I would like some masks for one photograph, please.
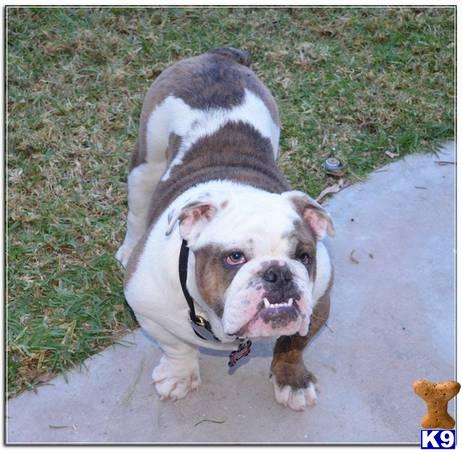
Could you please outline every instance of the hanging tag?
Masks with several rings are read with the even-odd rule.
[[[209,323],[204,320],[201,316],[196,316],[197,323],[192,320],[191,319],[192,328],[196,335],[205,340],[211,341],[209,340],[220,342],[220,340],[215,336],[210,327]]]
[[[228,366],[230,367],[234,367],[238,361],[242,358],[246,356],[250,353],[251,349],[252,342],[248,340],[240,344],[237,350],[230,353],[229,358]]]

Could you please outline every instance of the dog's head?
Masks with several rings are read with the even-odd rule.
[[[313,304],[312,294],[316,271],[316,243],[327,234],[333,235],[334,229],[330,216],[317,202],[302,192],[292,191],[281,194],[272,194],[253,189],[243,195],[238,193],[206,194],[190,200],[176,211],[171,212],[169,223],[171,229],[179,221],[179,232],[192,251],[197,290],[213,318],[212,323],[220,320],[225,333],[232,336],[247,337],[292,335],[298,332],[302,335],[307,335]]]

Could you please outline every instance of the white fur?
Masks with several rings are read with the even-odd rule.
[[[234,183],[213,181],[193,188],[179,196],[173,203],[170,208],[163,213],[151,231],[139,259],[137,267],[125,287],[125,297],[137,316],[148,322],[142,327],[156,338],[166,332],[170,332],[186,343],[209,348],[226,350],[237,348],[233,338],[226,337],[221,329],[215,331],[229,342],[220,344],[209,341],[204,341],[196,336],[191,327],[189,320],[189,309],[179,285],[178,270],[178,260],[181,241],[177,225],[171,234],[167,236],[169,213],[185,204],[191,196],[200,196],[207,192],[213,191],[215,195],[224,197],[229,190],[235,189],[238,185]],[[188,276],[188,287],[193,295],[198,291],[193,276]],[[241,186],[243,190],[254,189]],[[190,259],[190,267],[194,260]]]
[[[184,157],[194,143],[202,137],[213,134],[227,123],[241,121],[251,125],[264,137],[270,139],[272,145],[275,158],[278,154],[279,128],[272,119],[269,111],[262,100],[249,90],[245,89],[245,95],[241,104],[230,108],[212,108],[204,110],[190,107],[182,99],[172,96],[168,97],[152,111],[148,119],[146,135],[147,149],[147,162],[155,161],[158,157],[159,149],[166,149],[170,134],[174,133],[182,138],[181,145],[175,157],[161,178],[163,181],[168,179],[173,167],[182,164]]]
[[[236,245],[241,246],[247,239],[253,239],[254,254],[273,256],[287,253],[288,247],[288,241],[280,238],[285,234],[293,230],[293,222],[300,219],[290,201],[278,194],[274,194],[250,187],[234,183],[233,190],[226,192],[224,199],[228,200],[228,204],[223,214],[219,212],[209,225],[206,234],[201,234],[191,245],[193,249],[206,245],[214,244],[231,248]]]
[[[170,333],[158,323],[156,323],[140,314],[137,316],[141,326],[157,337],[158,341],[164,352],[159,364],[153,371],[152,378],[159,396],[163,399],[169,398],[174,400],[182,398],[187,395],[190,391],[197,389],[200,384],[200,379],[198,355],[197,348],[189,345]]]
[[[318,401],[314,384],[310,382],[307,388],[303,389],[292,389],[290,385],[280,386],[278,385],[275,377],[272,378],[275,398],[277,402],[296,411],[301,411],[305,410],[306,406],[312,406]]]
[[[152,378],[158,393],[161,399],[169,399],[176,400],[185,397],[189,392],[197,389],[201,382],[200,378],[198,358],[191,360],[187,358],[176,361],[177,365],[173,364],[171,360],[164,354],[161,358],[159,365],[155,367],[152,374]]]
[[[151,162],[149,163],[144,163],[134,168],[130,173],[128,177],[128,197],[129,209],[127,219],[127,232],[123,243],[117,252],[116,257],[125,268],[131,253],[136,244],[146,230],[147,222],[147,213],[152,194],[166,166],[165,162]]]
[[[325,246],[321,241],[317,242],[316,262],[317,266],[316,273],[316,280],[313,291],[313,297],[316,302],[325,293],[327,289],[332,276],[332,267],[329,255]]]

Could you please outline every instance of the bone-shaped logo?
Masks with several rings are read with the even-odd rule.
[[[417,380],[413,385],[415,393],[425,401],[427,405],[427,414],[421,420],[421,424],[423,428],[435,428],[452,429],[455,425],[455,420],[447,413],[448,402],[457,395],[461,387],[459,383],[455,381],[439,382],[433,382],[425,380]]]

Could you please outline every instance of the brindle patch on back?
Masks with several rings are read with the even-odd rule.
[[[229,180],[252,186],[269,192],[280,193],[290,189],[288,184],[275,162],[270,141],[262,136],[255,128],[248,124],[240,122],[227,123],[215,133],[200,138],[191,148],[185,156],[182,164],[174,167],[170,177],[157,185],[153,196],[147,223],[154,223],[162,213],[181,193],[198,184],[213,180]],[[217,147],[221,151],[216,151]]]
[[[223,250],[221,247],[214,245],[208,245],[194,252],[196,262],[195,266],[196,274],[196,280],[199,291],[204,300],[214,311],[221,318],[224,310],[224,293],[231,283],[238,270],[233,268],[227,268],[222,264]]]
[[[139,140],[132,157],[130,170],[146,161],[147,147],[147,124],[152,111],[170,95],[182,99],[185,103],[193,108],[203,109],[214,108],[231,108],[241,104],[245,94],[245,89],[249,90],[259,97],[268,109],[275,124],[280,126],[277,104],[268,89],[258,78],[253,71],[244,65],[250,63],[250,57],[248,53],[238,49],[228,48],[215,49],[201,55],[179,61],[162,72],[154,82],[148,92],[144,101],[140,121]]]

